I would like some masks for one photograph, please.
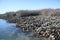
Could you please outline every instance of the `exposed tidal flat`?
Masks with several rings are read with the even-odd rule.
[[[54,17],[54,16],[53,17],[50,17],[50,16],[43,16],[43,17],[42,16],[29,16],[29,17],[21,17],[19,22],[19,21],[16,23],[17,27],[19,27],[24,30],[23,31],[31,32],[33,34],[34,37],[36,37],[36,38],[33,38],[37,40],[59,40],[60,39],[60,18],[59,17]],[[19,20],[19,19],[18,19]],[[39,39],[40,38],[40,39]]]

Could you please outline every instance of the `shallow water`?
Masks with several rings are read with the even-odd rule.
[[[30,38],[28,36],[29,33],[27,32],[21,32],[23,31],[19,28],[16,28],[16,25],[12,23],[8,23],[6,20],[0,19],[0,40],[30,40]]]

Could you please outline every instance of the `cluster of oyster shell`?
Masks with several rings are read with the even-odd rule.
[[[22,17],[18,19],[16,24],[18,24],[16,25],[24,30],[22,31],[27,31],[32,32],[34,36],[39,37],[44,37],[49,38],[53,40],[59,40],[60,38],[60,18],[59,17],[55,17],[43,16],[30,16],[28,17]]]

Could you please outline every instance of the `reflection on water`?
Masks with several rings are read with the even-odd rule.
[[[8,23],[6,20],[0,19],[0,40],[30,40],[30,39],[26,34],[28,33],[24,33],[20,30],[22,29],[16,28],[16,25],[12,23]]]

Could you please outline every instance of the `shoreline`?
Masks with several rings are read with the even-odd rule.
[[[55,9],[56,10],[52,9],[54,10],[50,9],[51,10],[47,9],[48,10],[40,10],[36,11],[38,10],[32,11],[21,11],[13,12],[9,12],[3,15],[4,14],[0,15],[0,18],[6,19],[7,21],[11,23],[15,23],[17,27],[22,29],[24,31],[31,32],[32,33],[34,37],[40,37],[38,38],[43,37],[45,40],[47,37],[47,40],[60,40],[60,11]]]

